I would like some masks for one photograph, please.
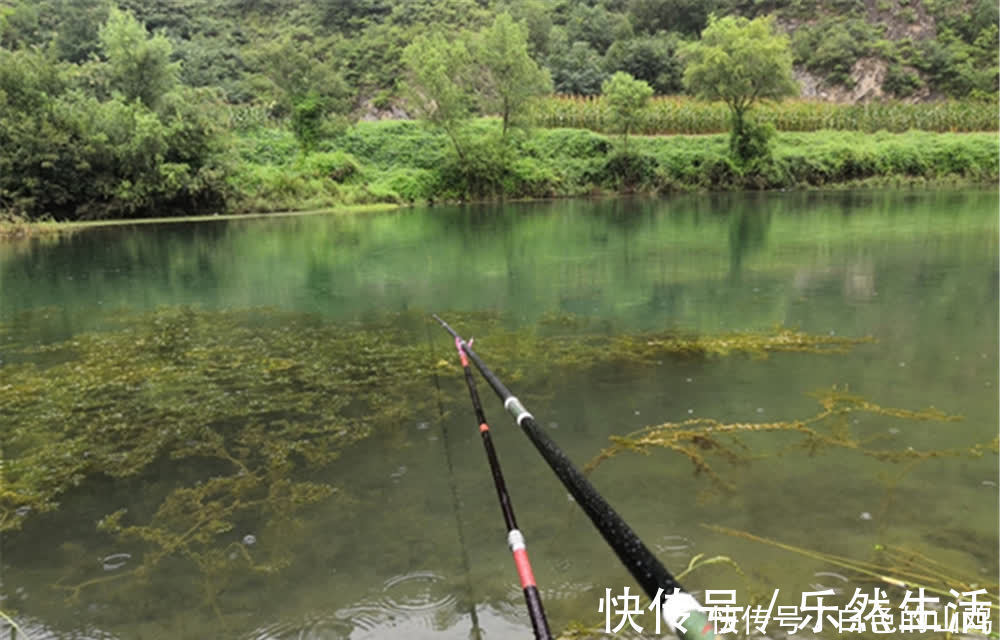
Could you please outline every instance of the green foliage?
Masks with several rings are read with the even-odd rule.
[[[851,82],[850,73],[857,59],[874,54],[876,44],[881,35],[876,27],[861,18],[843,17],[828,17],[812,25],[804,25],[794,33],[792,44],[796,63],[804,65],[807,69],[824,77],[834,84],[847,85]]]
[[[775,133],[774,127],[768,123],[759,123],[750,118],[734,119],[730,139],[730,151],[736,162],[743,166],[755,161],[765,162],[770,158],[771,152],[770,141]]]
[[[562,94],[575,95],[596,95],[600,93],[600,88],[607,76],[604,71],[603,59],[587,42],[575,42],[570,45],[565,39],[557,40],[553,45],[546,63],[551,72],[555,91]]]
[[[602,182],[617,191],[630,191],[643,186],[648,189],[654,185],[657,163],[655,158],[651,155],[638,153],[630,153],[626,149],[609,156],[603,168]]]
[[[645,81],[639,80],[624,72],[617,72],[602,85],[602,93],[609,107],[611,123],[623,134],[623,147],[626,154],[628,147],[628,135],[635,127],[647,106],[653,90]]]
[[[738,117],[759,100],[778,99],[798,93],[792,73],[792,63],[787,37],[773,33],[773,18],[761,18],[751,20],[735,17],[711,19],[700,40],[681,47],[681,55],[687,65],[684,75],[684,85],[701,98],[711,100],[723,100]]]
[[[636,30],[651,35],[660,32],[674,32],[688,36],[698,36],[708,23],[708,17],[717,7],[718,3],[713,0],[629,0],[628,5],[628,15]]]
[[[905,98],[910,96],[923,87],[924,83],[914,71],[904,68],[899,65],[895,64],[889,66],[886,73],[886,77],[883,85],[886,91],[898,98]]]
[[[126,101],[138,100],[149,109],[157,109],[164,95],[175,88],[178,82],[179,64],[171,62],[172,46],[165,36],[158,34],[150,37],[146,32],[145,27],[130,14],[116,9],[112,9],[105,24],[100,29],[99,34],[102,50],[108,61],[108,70],[112,89],[119,92]]]
[[[533,99],[551,92],[552,84],[550,77],[529,55],[526,30],[514,22],[509,13],[501,13],[490,27],[480,32],[474,43],[475,60],[482,68],[478,93],[485,113],[499,114],[502,122],[502,136],[506,138],[508,128],[522,119],[527,112],[530,103]]]
[[[78,0],[60,0],[54,4],[61,23],[51,42],[52,49],[60,59],[76,63],[84,62],[98,51],[98,44],[104,38],[98,33],[102,26],[112,17],[114,10],[108,1]],[[162,47],[163,43],[157,43],[153,48]],[[159,54],[153,53],[154,58]]]
[[[792,74],[792,62],[787,36],[773,34],[773,18],[750,19],[727,17],[719,19],[711,18],[708,27],[703,31],[701,40],[682,47],[681,55],[688,63],[684,76],[684,84],[702,98],[724,101],[732,112],[731,148],[737,161],[743,163],[756,156],[746,154],[766,153],[767,130],[745,123],[745,113],[759,100],[780,99],[797,93],[798,89]]]
[[[321,136],[321,127],[325,110],[322,98],[314,93],[310,93],[297,100],[293,107],[291,122],[291,127],[303,150],[310,151],[315,147]]]
[[[681,92],[683,71],[680,61],[676,56],[677,38],[663,34],[616,41],[606,52],[604,62],[606,70],[611,73],[622,71],[648,83],[656,94],[666,94]]]
[[[408,70],[408,78],[405,85],[408,103],[414,114],[445,131],[460,158],[466,154],[460,136],[462,127],[471,116],[473,97],[469,89],[471,84],[472,60],[466,44],[461,39],[450,39],[441,34],[420,37],[403,51],[403,60]]]
[[[144,58],[144,45],[156,39],[139,41],[135,52],[113,57],[120,66],[95,66],[98,77],[106,71],[120,89],[107,99],[88,92],[92,69],[56,62],[36,51],[0,52],[0,103],[5,104],[0,123],[0,207],[33,220],[45,216],[69,220],[108,217],[128,217],[221,209],[226,197],[222,159],[225,144],[219,129],[219,109],[210,93],[173,86],[164,92],[171,77],[168,63],[154,55]],[[137,68],[128,64],[138,59],[154,61],[149,76],[138,77]],[[107,32],[111,50],[123,40],[113,28]],[[120,14],[116,26],[133,35],[131,22]],[[124,90],[136,94],[127,100]],[[154,112],[146,102],[157,105]]]
[[[570,43],[584,42],[595,50],[601,56],[615,40],[630,34],[630,26],[626,18],[620,14],[613,14],[602,4],[579,3],[574,6],[565,23],[566,35]]]
[[[270,99],[277,115],[291,115],[292,129],[304,151],[312,150],[325,135],[324,125],[334,116],[344,116],[351,110],[353,94],[334,64],[331,53],[324,42],[318,41],[304,31],[283,34],[275,40],[248,52],[246,57],[263,71],[250,80],[259,98]]]

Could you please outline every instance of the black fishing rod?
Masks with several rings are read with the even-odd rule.
[[[455,340],[458,348],[468,356],[504,404],[504,408],[510,413],[563,484],[583,510],[632,576],[649,597],[660,604],[659,613],[682,640],[711,640],[715,638],[713,625],[704,614],[698,601],[683,589],[674,577],[645,545],[623,519],[607,502],[554,442],[539,428],[532,415],[488,367],[463,338],[435,313],[433,316]]]
[[[548,640],[552,638],[528,556],[524,537],[517,525],[510,497],[507,491],[499,462],[492,440],[489,428],[462,341],[456,337],[455,343],[462,365],[466,382],[491,470],[494,483],[506,526],[508,546],[512,553],[521,584],[536,640]]]

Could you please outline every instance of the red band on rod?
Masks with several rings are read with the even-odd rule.
[[[489,427],[488,427],[487,423],[483,422],[485,423],[480,424],[480,429],[481,433],[484,432],[489,431]]]
[[[455,344],[457,350],[458,350],[463,368],[468,367],[469,363],[466,355],[462,346],[460,338],[455,337]]]
[[[524,549],[519,549],[512,552],[519,577],[523,588],[531,586],[537,586],[535,581],[526,550]]]

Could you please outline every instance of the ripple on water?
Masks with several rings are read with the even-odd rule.
[[[665,535],[658,539],[653,545],[655,551],[659,554],[665,556],[669,560],[681,560],[687,563],[693,555],[693,543],[687,537],[679,535]]]
[[[102,566],[105,571],[114,571],[123,567],[124,567],[131,558],[131,554],[127,553],[117,553],[106,556],[102,560]]]
[[[277,622],[258,629],[252,635],[248,636],[248,640],[342,640],[350,637],[353,630],[352,625],[339,619],[332,615],[319,615],[302,620]]]
[[[383,602],[389,608],[396,611],[411,613],[416,612],[431,612],[455,605],[456,599],[446,584],[444,578],[430,571],[418,571],[397,576],[386,581],[383,587]]]

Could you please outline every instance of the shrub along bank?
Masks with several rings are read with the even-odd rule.
[[[234,196],[229,208],[237,211],[295,209],[376,202],[410,203],[511,198],[539,198],[627,192],[801,188],[879,184],[996,183],[1000,150],[995,133],[936,133],[913,131],[900,134],[827,131],[775,134],[765,155],[742,165],[730,156],[728,135],[652,137],[631,137],[628,154],[622,151],[618,138],[578,129],[540,129],[513,134],[505,145],[500,142],[498,122],[483,119],[466,128],[463,143],[465,162],[460,162],[447,137],[412,121],[363,122],[324,142],[313,153],[301,153],[290,130],[262,128],[242,133],[237,146],[241,157],[229,182]]]

